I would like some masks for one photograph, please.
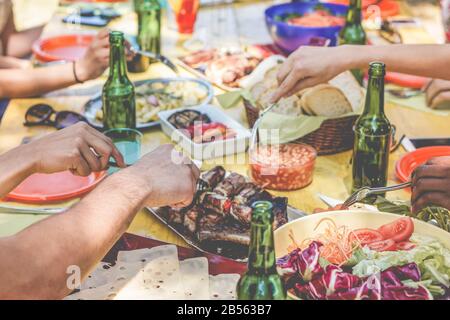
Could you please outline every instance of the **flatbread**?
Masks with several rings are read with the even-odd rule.
[[[237,300],[237,295],[236,290],[237,284],[240,278],[240,274],[222,274],[214,276],[210,276],[210,300]]]
[[[112,268],[111,264],[103,262],[100,262],[98,266],[89,274],[81,284],[79,289],[81,290],[97,288],[106,284],[110,281],[108,275],[110,272],[109,268],[110,269]]]
[[[236,286],[240,276],[236,274],[225,274],[209,277],[208,260],[203,257],[179,261],[177,247],[173,245],[165,245],[153,248],[119,252],[115,266],[101,262],[80,286],[81,290],[64,298],[68,300],[169,300],[175,299],[180,300],[191,300],[210,299],[219,300],[236,299]]]
[[[145,299],[159,300],[184,299],[184,294],[181,279],[177,248],[173,245],[164,245],[134,254],[130,253],[126,255],[127,259],[133,259],[138,260],[133,263],[145,263],[142,272],[142,277],[133,279],[124,289],[119,292],[116,299]],[[125,258],[122,254],[120,258]],[[142,283],[135,282],[138,280]]]
[[[208,262],[207,258],[202,257],[198,258],[188,259],[180,261],[180,269],[185,298],[185,299],[190,300],[205,300],[209,299],[210,295],[209,288],[209,275]]]

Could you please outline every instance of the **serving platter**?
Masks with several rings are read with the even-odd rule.
[[[200,252],[217,256],[217,255],[225,259],[229,259],[219,254],[221,253],[213,250],[216,248],[211,248],[207,246],[203,245],[198,240],[184,232],[181,228],[171,224],[166,220],[159,208],[152,208],[148,207],[147,210],[154,216],[171,230],[183,239],[187,243],[194,248]],[[289,205],[287,208],[288,221],[293,221],[300,218],[305,217],[307,214],[304,212]],[[248,249],[242,246],[238,247],[231,244],[229,250],[237,250],[236,254],[241,254],[247,256]],[[239,258],[232,259],[230,260],[243,263],[246,259]]]
[[[184,106],[187,108],[195,108],[206,105],[211,102],[214,96],[214,91],[210,83],[204,80],[184,77],[180,77],[178,78],[158,78],[138,81],[134,82],[135,87],[139,87],[145,85],[149,85],[158,83],[167,84],[174,82],[191,82],[196,83],[200,86],[204,88],[206,92],[206,97],[200,104],[191,106]],[[85,105],[83,110],[83,114],[92,126],[98,129],[103,129],[103,123],[97,119],[96,115],[98,111],[102,109],[102,94],[103,93],[99,92],[90,99]],[[137,129],[147,129],[159,126],[161,121],[151,121],[144,123],[137,122]]]

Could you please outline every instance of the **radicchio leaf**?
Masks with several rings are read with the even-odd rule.
[[[383,289],[383,300],[433,300],[433,297],[429,291],[423,285],[418,285],[418,287],[416,288],[405,286],[386,288]]]
[[[298,248],[287,255],[277,260],[277,265],[281,268],[283,273],[288,273],[295,272],[299,274],[304,281],[310,281],[314,278],[321,275],[323,272],[323,268],[320,266],[319,261],[320,254],[319,249],[322,245],[320,242],[314,241],[307,248],[302,251]]]

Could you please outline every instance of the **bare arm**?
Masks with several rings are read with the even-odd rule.
[[[72,63],[67,63],[69,64],[57,65],[43,68],[27,69],[4,69],[0,70],[0,97],[17,98],[30,97],[37,96],[44,93],[59,89],[64,88],[77,83],[74,76]]]
[[[60,299],[72,291],[67,285],[67,267],[78,266],[83,279],[107,252],[127,228],[135,215],[144,205],[153,206],[173,205],[186,206],[192,201],[196,181],[199,175],[199,170],[186,159],[183,163],[170,161],[173,150],[172,145],[165,145],[145,156],[136,164],[109,177],[79,203],[67,212],[50,217],[30,227],[11,237],[0,239],[0,251],[2,255],[0,262],[0,299]]]
[[[76,83],[72,63],[65,64],[33,69],[6,69],[0,70],[0,97],[5,97],[14,98],[35,96],[72,85]],[[100,32],[94,40],[83,58],[77,61],[75,73],[80,81],[85,81],[96,78],[102,74],[109,64],[109,32],[105,29]]]
[[[13,236],[0,240],[0,249],[2,256],[0,263],[0,299],[59,299],[71,292],[66,283],[68,277],[67,268],[74,265],[79,267],[84,277],[91,269],[107,252],[125,230],[143,204],[147,190],[135,184],[130,184],[131,179],[127,179],[125,170],[108,178],[78,204],[67,212],[48,218],[32,226]]]
[[[34,41],[38,39],[42,33],[44,26],[39,26],[33,28],[18,32],[17,31],[11,34],[9,38],[6,54],[13,57],[22,58],[26,57],[31,54],[32,44],[33,46]]]
[[[317,47],[302,47],[290,55],[286,62],[281,67],[278,74],[279,88],[272,97],[272,101],[276,101],[283,97],[289,96],[303,89],[328,81],[343,71],[351,69],[367,69],[369,63],[377,60],[385,63],[388,71],[400,72],[433,78],[450,79],[450,68],[446,67],[450,65],[450,45],[399,45],[377,46],[359,46],[345,45],[338,47],[327,48]]]

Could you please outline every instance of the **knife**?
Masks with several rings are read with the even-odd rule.
[[[319,193],[320,194],[317,194],[321,201],[323,202],[330,207],[335,207],[338,205],[342,204],[343,202],[342,200],[338,200],[327,196]]]

